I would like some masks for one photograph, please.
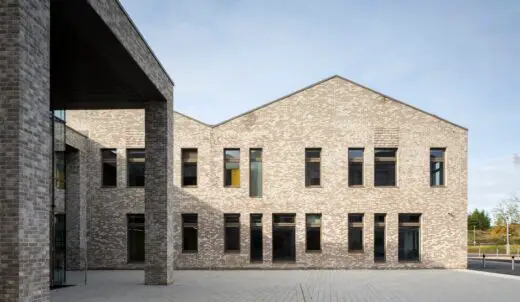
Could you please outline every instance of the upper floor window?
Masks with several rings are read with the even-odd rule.
[[[317,148],[305,148],[305,186],[321,186],[321,149]]]
[[[396,155],[397,149],[385,148],[387,149],[375,149],[375,156],[374,160],[375,174],[374,172],[375,180],[375,186],[396,186]]]
[[[348,148],[348,159],[349,163],[348,172],[348,180],[349,186],[363,186],[363,170],[364,148]]]
[[[262,159],[262,149],[250,149],[250,196],[255,197],[261,197],[263,192],[263,183],[262,176],[263,172]]]
[[[117,158],[116,149],[101,149],[102,161],[102,186],[107,187],[113,187],[117,186]]]
[[[197,165],[198,155],[197,149],[182,149],[182,186],[197,186]]]
[[[240,149],[224,149],[224,187],[240,187]]]
[[[445,148],[430,148],[430,186],[444,186],[445,182],[444,162],[445,160]]]
[[[63,151],[56,151],[55,154],[54,170],[55,178],[55,185],[57,189],[65,189],[66,176],[65,168],[66,170],[65,163],[65,152]]]
[[[128,186],[133,187],[141,187],[145,185],[145,149],[127,149],[127,164],[128,182]]]

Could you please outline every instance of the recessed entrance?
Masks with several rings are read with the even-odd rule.
[[[273,214],[273,261],[295,262],[295,214]]]

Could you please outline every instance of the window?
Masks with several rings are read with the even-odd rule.
[[[263,184],[262,175],[263,171],[262,158],[262,149],[250,149],[250,197],[261,197],[263,192]]]
[[[251,238],[250,243],[250,261],[254,262],[263,261],[263,244],[262,221],[262,214],[250,214],[250,234]]]
[[[197,166],[198,154],[197,149],[182,149],[181,154],[182,152],[182,186],[197,186]]]
[[[315,149],[317,148],[311,149],[307,148],[305,151],[305,186],[321,186],[321,173],[320,169],[321,161],[321,149]]]
[[[127,214],[127,230],[128,262],[144,262],[145,258],[145,249],[144,245],[145,231],[145,227],[144,223],[145,219],[144,214]]]
[[[374,162],[375,170],[375,186],[396,186],[396,153],[397,149],[375,149],[375,164]]]
[[[224,149],[224,187],[240,187],[240,149]]]
[[[348,180],[349,186],[363,186],[363,170],[364,148],[348,148],[348,159],[349,163],[348,172]]]
[[[321,251],[321,214],[306,214],[306,251]]]
[[[224,214],[225,232],[225,246],[224,248],[225,252],[236,252],[240,251],[240,214]]]
[[[375,214],[374,219],[374,261],[379,262],[384,262],[386,258],[385,251],[386,251],[385,246],[385,224],[386,214]]]
[[[398,261],[420,261],[420,214],[399,214],[399,218],[398,243]]]
[[[295,229],[295,214],[273,214],[272,237],[272,256],[274,262],[294,262],[296,258]]]
[[[102,186],[107,187],[113,187],[117,186],[117,158],[116,149],[101,149],[102,161]]]
[[[183,237],[182,246],[182,251],[187,253],[192,252],[198,252],[198,214],[182,214],[182,239]]]
[[[128,186],[133,187],[141,187],[145,185],[145,149],[127,149],[127,164],[128,182]]]
[[[55,175],[55,185],[57,189],[65,189],[65,182],[66,178],[65,169],[65,152],[63,151],[58,151],[56,152],[55,153],[55,167],[54,171]]]
[[[430,182],[431,186],[444,186],[444,161],[445,149],[439,148],[430,148]]]
[[[349,214],[348,217],[348,247],[349,252],[363,251],[363,214]]]

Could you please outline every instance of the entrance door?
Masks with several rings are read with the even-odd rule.
[[[262,222],[262,214],[251,214],[250,219],[250,234],[251,238],[250,243],[250,262],[263,262],[263,245]]]
[[[273,261],[294,262],[296,253],[295,249],[295,214],[273,214]]]

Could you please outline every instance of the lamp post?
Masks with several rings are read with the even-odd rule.
[[[475,247],[476,244],[476,234],[475,236],[476,232],[476,229],[475,231],[476,227],[475,224],[473,228],[474,228],[474,238],[473,243]]]

